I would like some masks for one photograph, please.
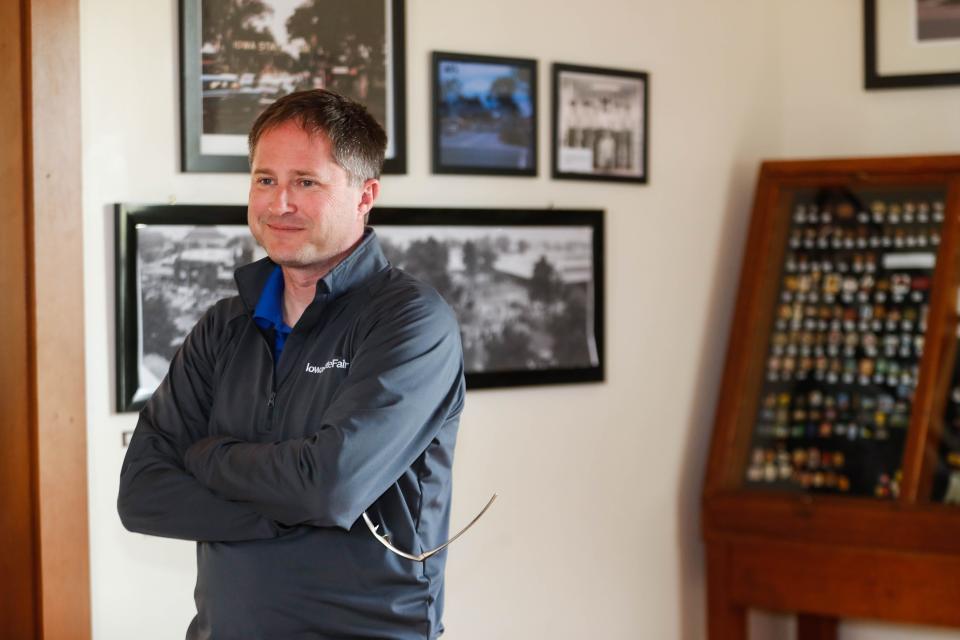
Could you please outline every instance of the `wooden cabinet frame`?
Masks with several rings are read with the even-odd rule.
[[[957,291],[960,275],[960,156],[768,162],[761,166],[740,280],[702,498],[702,529],[707,548],[709,639],[736,640],[746,638],[746,611],[753,607],[797,614],[800,640],[835,638],[838,619],[851,617],[960,627],[960,507],[931,503],[929,497],[941,423],[957,338]],[[828,186],[912,186],[925,184],[946,187],[945,215],[931,293],[925,343],[903,457],[901,491],[896,499],[888,500],[794,492],[775,492],[742,486],[763,376],[790,216],[781,194],[785,189]]]

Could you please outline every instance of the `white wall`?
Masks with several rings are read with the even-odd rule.
[[[760,157],[947,150],[959,137],[955,118],[952,133],[942,133],[957,91],[864,94],[860,89],[859,2],[828,0],[771,3],[767,0],[590,0],[571,10],[548,0],[407,0],[409,175],[384,178],[382,205],[605,207],[607,211],[607,383],[601,384],[470,392],[458,443],[453,527],[466,520],[495,489],[502,497],[482,523],[452,549],[448,564],[447,635],[454,640],[500,638],[704,638],[702,557],[697,514],[701,479],[757,165]],[[121,528],[114,507],[121,458],[121,432],[134,426],[136,416],[114,414],[113,227],[111,202],[245,202],[246,177],[178,173],[176,0],[81,0],[88,415],[94,637],[98,640],[181,637],[193,611],[194,545],[131,534]],[[533,57],[540,60],[540,177],[532,180],[429,175],[428,56],[432,49]],[[647,70],[651,75],[650,183],[647,187],[549,180],[549,65],[552,61]],[[826,66],[805,57],[811,35],[830,31]],[[883,123],[916,114],[918,103],[930,109],[923,123],[894,133]],[[784,621],[767,617],[753,621],[764,637],[779,637]],[[875,627],[850,626],[845,638],[866,638]],[[890,640],[913,633],[888,627]]]

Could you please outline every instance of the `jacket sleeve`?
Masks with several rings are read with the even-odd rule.
[[[394,308],[358,345],[341,388],[322,416],[320,428],[308,437],[264,444],[250,443],[227,437],[208,438],[192,446],[185,457],[186,467],[206,486],[229,499],[245,500],[268,517],[286,525],[337,526],[348,530],[364,511],[382,495],[427,448],[445,422],[460,413],[463,401],[463,357],[458,326],[452,311],[438,297]]]
[[[212,309],[196,325],[174,357],[168,373],[141,413],[122,466],[117,509],[123,525],[131,531],[158,536],[203,541],[233,541],[271,538],[279,535],[279,528],[250,506],[216,496],[184,469],[183,456],[190,444],[205,436],[212,397],[212,383],[215,342],[214,314]]]

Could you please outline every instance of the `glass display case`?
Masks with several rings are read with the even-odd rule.
[[[746,484],[762,487],[889,498],[899,496],[902,460],[927,325],[932,280],[942,236],[945,190],[925,188],[876,189],[829,187],[785,190],[790,217],[774,306],[763,379],[745,474]]]
[[[960,569],[960,357],[957,294],[960,283],[960,156],[766,162],[761,168],[741,271],[703,490],[702,527],[707,551],[709,638],[746,638],[746,609],[754,607],[798,612],[799,640],[835,638],[839,618],[855,617],[960,627],[960,586],[953,577]]]

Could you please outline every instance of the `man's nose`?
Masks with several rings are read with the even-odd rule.
[[[287,187],[283,186],[278,186],[278,188],[274,190],[272,199],[270,203],[270,212],[276,215],[280,215],[294,211],[293,210],[293,204],[291,201],[289,192]]]

